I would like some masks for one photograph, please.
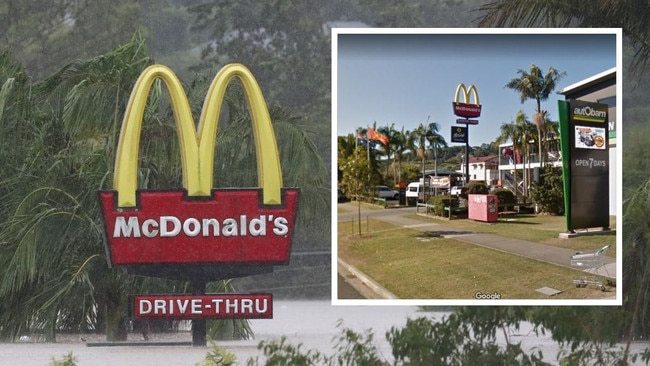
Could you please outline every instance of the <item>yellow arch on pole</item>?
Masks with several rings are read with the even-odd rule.
[[[214,150],[220,110],[228,83],[236,76],[243,85],[251,114],[256,147],[258,184],[263,190],[263,203],[270,205],[281,204],[282,175],[276,140],[267,106],[260,88],[250,70],[240,64],[231,64],[224,67],[215,77],[209,89],[205,99],[197,133],[188,100],[180,81],[171,69],[162,65],[153,65],[144,70],[134,85],[125,113],[117,148],[113,187],[118,193],[118,207],[136,207],[137,170],[141,129],[145,106],[154,81],[160,78],[168,90],[175,119],[179,141],[183,174],[183,186],[187,191],[189,196],[209,196],[213,185]]]

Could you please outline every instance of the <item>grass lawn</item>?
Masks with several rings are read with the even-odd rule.
[[[437,220],[445,220],[445,225],[453,226],[462,229],[482,233],[487,233],[555,246],[561,247],[578,251],[591,252],[601,248],[606,245],[612,245],[606,255],[616,259],[616,236],[614,232],[606,234],[577,237],[569,239],[559,239],[559,233],[566,231],[565,216],[529,215],[517,215],[509,221],[501,220],[495,223],[487,223],[464,219],[446,221],[445,219],[413,214],[407,217],[427,222],[440,222]],[[610,228],[616,229],[616,218],[610,217]]]
[[[499,293],[502,299],[594,299],[615,296],[615,288],[610,288],[606,293],[595,287],[576,288],[572,280],[581,276],[583,272],[513,255],[457,241],[450,238],[442,238],[414,230],[398,227],[382,221],[368,220],[371,234],[351,235],[350,223],[339,223],[338,246],[338,256],[369,276],[400,298],[405,299],[473,299],[477,291],[486,294]],[[551,298],[534,290],[542,287],[550,287],[563,292]]]

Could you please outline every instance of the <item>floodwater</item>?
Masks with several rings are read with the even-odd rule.
[[[273,319],[251,319],[251,326],[255,334],[255,340],[218,342],[218,345],[235,354],[240,365],[244,365],[249,358],[263,355],[256,347],[261,340],[279,340],[284,335],[292,345],[302,344],[303,350],[316,349],[326,354],[333,354],[334,338],[341,334],[341,327],[352,329],[360,333],[372,328],[376,340],[383,341],[380,348],[386,351],[385,357],[389,358],[391,354],[383,336],[392,326],[403,327],[407,319],[422,316],[416,307],[390,306],[332,306],[329,301],[277,301],[273,302]],[[68,352],[73,352],[79,366],[127,365],[195,365],[203,360],[212,347],[172,346],[153,346],[149,345],[97,347],[87,345],[96,342],[105,342],[105,336],[77,335],[59,335],[56,343],[38,343],[34,342],[0,343],[0,365],[30,365],[46,366],[54,359],[61,361]],[[155,334],[151,336],[150,342],[162,341],[191,342],[191,332],[180,332],[171,334]],[[141,334],[129,334],[129,341],[137,342],[142,341]]]
[[[336,339],[341,334],[343,328],[352,329],[359,333],[372,329],[374,340],[383,357],[388,360],[392,359],[389,346],[384,336],[391,327],[404,327],[407,319],[426,316],[440,318],[446,314],[440,313],[421,312],[414,306],[332,306],[329,301],[274,301],[273,307],[274,319],[252,319],[251,325],[255,335],[255,340],[219,342],[218,345],[235,354],[240,365],[245,365],[247,360],[252,357],[262,357],[262,352],[257,349],[257,344],[263,340],[278,340],[284,335],[292,345],[302,344],[302,350],[316,349],[327,355],[334,354]],[[104,342],[104,336],[86,336],[82,341],[80,336],[60,336],[57,343],[38,343],[32,342],[0,343],[0,365],[33,365],[44,366],[49,365],[52,359],[61,360],[70,352],[76,357],[78,366],[127,365],[195,365],[203,360],[212,347],[168,346],[139,345],[135,346],[113,346],[107,347],[87,346],[91,342]],[[511,332],[509,336],[511,342],[522,342],[523,348],[529,350],[534,347],[542,351],[547,362],[555,363],[558,348],[549,335],[537,336],[533,333],[530,325],[522,324],[519,330]],[[188,331],[171,334],[155,334],[150,341],[178,341],[187,342],[191,341],[191,335]],[[140,334],[129,334],[129,341],[141,341]],[[646,344],[635,344],[636,349],[644,348]]]

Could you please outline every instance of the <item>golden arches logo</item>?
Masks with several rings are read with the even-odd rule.
[[[455,94],[454,102],[458,103],[460,102],[459,98],[462,92],[464,98],[462,103],[467,104],[480,105],[479,96],[475,85],[471,84],[468,89],[462,82],[457,87]],[[473,93],[475,103],[470,103],[470,98]]]
[[[213,80],[206,95],[197,130],[195,126],[188,100],[180,81],[172,70],[162,65],[153,65],[144,70],[134,85],[125,113],[117,149],[113,188],[118,192],[117,207],[136,207],[137,170],[142,122],[149,93],[155,80],[160,78],[168,90],[175,119],[181,152],[183,175],[183,186],[187,191],[189,196],[209,196],[212,188],[214,149],[220,111],[227,85],[235,77],[239,79],[243,86],[251,114],[256,147],[258,183],[263,190],[263,204],[268,205],[281,205],[282,176],[277,145],[267,106],[260,88],[250,70],[241,64],[229,64],[220,70]]]
[[[113,265],[129,265],[129,271],[140,274],[185,279],[185,272],[166,265],[200,265],[204,277],[227,278],[256,272],[253,267],[210,267],[214,263],[249,264],[288,264],[299,194],[299,188],[282,188],[282,177],[278,150],[267,106],[259,86],[250,71],[241,64],[229,64],[219,71],[209,87],[197,128],[195,126],[188,100],[179,80],[170,68],[160,65],[153,65],[144,70],[135,84],[127,106],[117,147],[113,190],[99,192],[104,219],[108,257]],[[159,78],[168,90],[175,121],[180,148],[184,190],[137,191],[137,175],[140,137],[146,103],[153,84]],[[243,87],[252,119],[257,161],[258,188],[212,189],[214,154],[219,116],[227,85],[234,78],[239,79]],[[150,265],[156,265],[155,269],[146,269]]]
[[[475,118],[480,116],[481,111],[481,107],[478,92],[474,84],[467,87],[461,82],[457,87],[453,104],[454,114],[461,117],[468,118]],[[474,96],[474,103],[471,103],[471,97]],[[463,97],[463,101],[461,103],[460,99],[461,93]]]

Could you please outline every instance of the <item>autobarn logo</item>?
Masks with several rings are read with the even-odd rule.
[[[141,220],[136,216],[116,216],[112,238],[173,238],[184,236],[189,238],[196,237],[243,237],[247,236],[262,237],[269,235],[284,236],[289,233],[288,219],[284,217],[274,217],[274,215],[261,215],[251,218],[246,215],[221,219],[213,218],[200,218],[190,217],[183,220],[176,216],[171,215]]]
[[[593,107],[589,105],[586,106],[574,108],[573,113],[574,119],[579,120],[595,122],[605,122],[607,115],[607,110],[600,110]]]

